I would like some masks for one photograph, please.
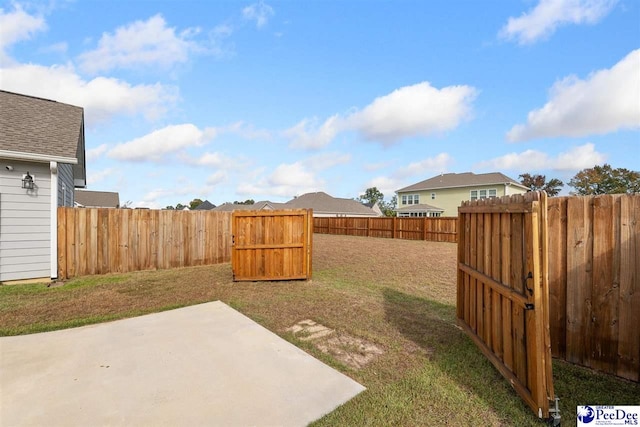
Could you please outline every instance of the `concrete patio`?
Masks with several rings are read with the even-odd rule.
[[[304,426],[336,408],[364,390],[363,386],[319,361],[221,302],[203,304],[114,322],[33,335],[0,338],[0,426],[48,425],[53,426],[147,425],[280,426]]]

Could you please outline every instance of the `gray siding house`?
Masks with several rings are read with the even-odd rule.
[[[74,189],[78,187],[84,188],[86,184],[84,125],[84,113],[82,108],[53,101],[0,90],[0,282],[27,279],[57,277],[57,206],[74,206]]]

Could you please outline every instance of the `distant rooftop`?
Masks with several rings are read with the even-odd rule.
[[[501,173],[497,172],[479,174],[475,174],[471,172],[463,173],[449,173],[439,175],[398,190],[397,192],[419,191],[437,189],[487,185],[502,184],[508,184],[520,187],[528,190],[528,188],[511,178]]]

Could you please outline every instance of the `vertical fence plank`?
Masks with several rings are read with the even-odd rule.
[[[620,279],[619,302],[618,307],[619,311],[618,344],[617,348],[618,360],[616,375],[635,381],[640,381],[640,328],[640,269],[640,210],[640,195],[624,196],[621,200],[621,221],[620,239],[621,243],[620,258]]]
[[[492,338],[491,336],[492,349],[496,356],[503,361],[503,345],[502,308],[502,297],[499,292],[492,292],[492,317],[491,321],[492,325]],[[501,280],[501,272],[502,268],[501,261],[501,222],[499,212],[492,215],[491,225],[492,223],[491,244],[491,277],[498,282]]]
[[[593,257],[592,272],[591,317],[592,333],[587,337],[590,342],[589,364],[592,368],[609,372],[616,372],[617,346],[612,345],[611,338],[618,335],[617,305],[619,296],[619,286],[615,265],[620,259],[614,259],[614,249],[616,241],[616,215],[616,204],[612,195],[603,195],[593,199]]]
[[[76,269],[77,261],[75,249],[77,245],[76,235],[75,231],[76,227],[76,209],[71,209],[67,211],[66,220],[66,248],[67,270],[66,278],[76,277]]]
[[[507,214],[503,214],[501,217],[501,259],[502,268],[501,277],[501,282],[513,289],[511,278],[511,217]],[[509,370],[514,371],[513,352],[513,338],[512,327],[513,309],[511,300],[504,298],[502,305],[502,318],[503,322],[502,326],[503,334],[503,360],[505,365]]]
[[[568,198],[567,209],[567,295],[572,295],[567,300],[567,316],[566,341],[567,360],[573,363],[583,364],[588,362],[590,352],[589,343],[586,339],[591,333],[591,296],[593,240],[592,227],[592,212],[590,199],[585,197]]]
[[[58,222],[57,227],[57,240],[58,248],[57,246],[58,266],[58,279],[63,280],[68,279],[67,268],[67,253],[66,226],[67,228],[66,219],[67,208],[59,207],[57,210],[57,218]]]
[[[550,197],[548,201],[548,255],[549,263],[548,267],[549,281],[549,317],[551,344],[552,352],[555,357],[566,358],[566,319],[567,291],[566,287],[567,271],[567,197]]]

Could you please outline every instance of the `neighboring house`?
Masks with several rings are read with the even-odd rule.
[[[57,277],[57,206],[74,206],[74,189],[86,187],[84,117],[83,108],[53,101],[0,90],[0,282],[25,279]]]
[[[206,200],[200,204],[193,209],[194,210],[211,210],[215,208],[216,206],[207,200]]]
[[[230,212],[238,210],[268,210],[289,209],[282,203],[278,203],[267,201],[259,201],[252,204],[247,204],[225,203],[216,207],[211,210],[225,212]]]
[[[289,209],[313,209],[313,217],[377,217],[382,215],[374,210],[355,200],[343,198],[335,198],[323,192],[316,192],[312,193],[307,193],[293,199],[284,204],[282,208]]]
[[[75,193],[75,206],[79,207],[94,208],[120,208],[119,192],[96,191],[82,190],[77,190]]]
[[[406,187],[396,191],[398,203],[396,210],[399,217],[421,217],[458,216],[457,210],[462,201],[472,200],[509,195],[526,193],[528,188],[499,172],[476,174],[467,171],[466,173],[454,173],[442,174]]]
[[[384,216],[384,214],[381,209],[379,205],[379,202],[372,203],[368,202],[370,203],[363,203],[363,205],[373,210],[379,216]]]

